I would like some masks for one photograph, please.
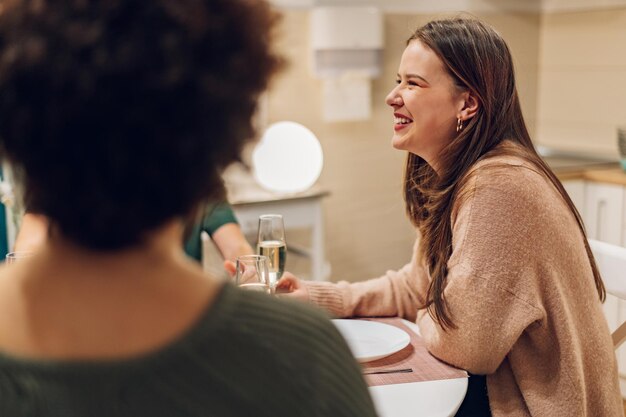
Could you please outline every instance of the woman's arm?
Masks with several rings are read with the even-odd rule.
[[[425,306],[425,296],[428,286],[428,279],[424,268],[419,264],[417,255],[418,241],[415,242],[412,261],[399,270],[395,271],[391,270],[381,277],[360,282],[351,283],[343,281],[336,283],[325,282],[303,281],[291,276],[287,276],[279,281],[277,288],[293,292],[294,297],[318,305],[337,317],[368,316],[399,316],[415,322],[418,310]]]
[[[195,224],[191,228],[184,247],[187,254],[198,261],[202,260],[202,251],[201,234],[203,231],[207,232],[216,246],[222,256],[226,260],[235,260],[239,255],[253,254],[254,252],[243,234],[232,209],[226,200],[208,204],[204,207],[203,215],[199,222]]]
[[[235,260],[238,256],[251,254],[255,253],[243,234],[240,227],[237,223],[227,223],[218,228],[211,236],[212,240],[216,245],[225,260]]]

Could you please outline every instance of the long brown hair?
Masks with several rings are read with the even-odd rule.
[[[581,217],[559,180],[535,150],[523,118],[515,81],[512,58],[506,43],[494,29],[476,19],[459,18],[432,21],[417,29],[406,43],[418,41],[436,53],[459,88],[470,91],[478,99],[479,107],[477,113],[467,121],[468,125],[450,141],[439,156],[439,169],[437,173],[419,156],[409,152],[405,172],[404,196],[409,219],[421,232],[420,255],[430,272],[431,280],[427,295],[427,306],[429,314],[445,329],[456,328],[444,297],[448,271],[447,264],[452,252],[452,217],[454,204],[474,165],[486,156],[501,155],[513,155],[528,161],[547,177],[559,192],[576,219],[582,233],[600,299],[604,301],[606,292],[589,246]],[[509,140],[518,146],[496,146],[505,140]]]

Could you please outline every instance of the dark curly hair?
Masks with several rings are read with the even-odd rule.
[[[95,250],[113,250],[139,244],[146,233],[172,218],[186,216],[203,200],[213,197],[223,189],[219,175],[224,167],[238,158],[242,145],[255,134],[251,121],[259,95],[266,87],[270,77],[283,63],[270,47],[277,16],[263,0],[70,0],[64,1],[16,0],[5,3],[0,15],[0,152],[11,164],[22,187],[28,210],[47,215],[53,228],[72,241]]]

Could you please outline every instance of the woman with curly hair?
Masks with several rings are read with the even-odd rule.
[[[48,219],[47,237],[32,258],[0,268],[0,415],[5,416],[299,416],[374,416],[372,403],[358,366],[337,331],[323,315],[308,308],[258,294],[244,292],[205,276],[198,265],[184,256],[181,245],[185,221],[205,202],[221,197],[221,169],[238,158],[242,145],[253,136],[251,117],[271,74],[279,68],[282,60],[271,52],[272,28],[277,18],[263,1],[240,0],[66,1],[17,0],[3,3],[0,13],[0,153],[10,162],[28,208]]]

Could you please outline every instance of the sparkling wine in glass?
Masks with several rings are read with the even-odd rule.
[[[269,276],[268,261],[267,257],[258,255],[243,255],[236,258],[236,270],[235,281],[236,285],[243,289],[267,293],[270,294],[271,290]]]
[[[269,262],[268,264],[270,283],[271,287],[275,288],[276,283],[281,277],[285,269],[286,255],[286,246],[283,216],[276,214],[267,214],[259,216],[259,223],[257,245],[257,253],[267,257]]]

